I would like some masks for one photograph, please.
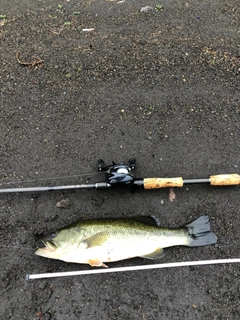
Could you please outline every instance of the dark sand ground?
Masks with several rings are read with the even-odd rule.
[[[97,159],[102,158],[108,163],[125,161],[134,156],[137,160],[137,177],[163,177],[206,178],[210,175],[224,173],[240,173],[240,130],[239,83],[240,65],[239,58],[240,42],[239,5],[237,0],[221,1],[159,1],[147,0],[105,1],[61,1],[1,0],[0,11],[0,179],[1,187],[70,184],[101,181],[105,176],[97,171]],[[239,264],[189,267],[157,270],[25,281],[25,275],[46,272],[89,270],[91,266],[72,264],[34,256],[34,251],[40,244],[40,236],[73,222],[88,218],[155,215],[163,227],[178,227],[202,215],[208,215],[219,240],[215,246],[197,248],[175,247],[166,249],[164,258],[154,262],[139,258],[111,263],[109,267],[208,259],[236,258],[240,256],[240,223],[239,212],[240,204],[239,187],[212,187],[201,184],[175,189],[176,199],[169,201],[169,189],[147,191],[139,190],[132,194],[129,190],[87,190],[67,192],[8,194],[0,195],[1,285],[0,319],[58,320],[73,319],[83,320],[102,319],[146,320],[161,319],[240,320],[240,273]],[[68,199],[69,205],[66,209],[55,206],[62,199]],[[154,9],[142,14],[139,9],[148,5]],[[82,31],[91,28],[95,30]]]

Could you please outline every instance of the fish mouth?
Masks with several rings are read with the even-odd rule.
[[[56,246],[54,242],[49,240],[42,240],[42,241],[45,246],[46,247],[40,249],[44,249],[47,250],[51,252],[55,251],[57,247]]]
[[[46,240],[42,240],[42,241],[45,246],[45,247],[38,248],[35,252],[37,255],[46,255],[48,253],[55,252],[57,248],[53,241]]]
[[[45,247],[41,247],[37,249],[36,249],[35,253],[36,255],[48,258],[53,258],[56,254],[57,248],[55,244],[51,241],[46,240],[42,240],[43,244],[44,242]]]

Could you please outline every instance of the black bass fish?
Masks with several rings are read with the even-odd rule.
[[[208,216],[202,216],[192,222],[181,228],[171,229],[159,227],[155,219],[149,216],[143,216],[134,218],[123,218],[91,220],[87,220],[70,225],[61,229],[44,240],[45,247],[36,249],[35,254],[43,257],[62,260],[68,262],[89,264],[92,266],[101,266],[106,267],[105,262],[111,262],[136,257],[140,257],[150,259],[157,259],[163,257],[163,248],[180,245],[193,247],[211,245],[217,243],[217,238],[215,234],[210,231],[210,224]]]

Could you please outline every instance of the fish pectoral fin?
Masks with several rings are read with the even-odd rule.
[[[89,259],[88,262],[92,267],[99,267],[101,266],[107,268],[109,267],[103,263],[103,262],[98,259]]]
[[[87,238],[83,241],[86,245],[86,249],[88,249],[92,247],[99,246],[100,246],[106,243],[108,239],[108,235],[104,232],[100,232],[95,234],[94,235]]]
[[[164,252],[163,248],[157,248],[156,250],[149,254],[142,256],[140,256],[140,257],[148,259],[159,259],[163,257],[164,256]]]

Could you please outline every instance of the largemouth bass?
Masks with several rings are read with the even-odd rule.
[[[148,216],[135,218],[87,220],[64,227],[44,240],[45,247],[36,249],[35,254],[43,257],[62,260],[68,262],[89,264],[92,266],[101,266],[106,267],[105,262],[111,262],[136,257],[140,257],[150,259],[157,259],[163,257],[163,248],[180,245],[193,247],[198,246],[204,246],[214,244],[218,241],[215,234],[210,231],[210,224],[208,216],[202,216],[192,222],[181,228],[174,229],[160,228],[153,217]]]

